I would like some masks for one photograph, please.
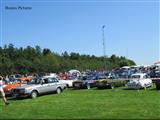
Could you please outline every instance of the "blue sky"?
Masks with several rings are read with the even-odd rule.
[[[81,54],[87,54],[99,56],[103,56],[102,35],[102,26],[105,25],[106,56],[110,56],[113,54],[120,56],[125,56],[135,61],[139,65],[151,65],[160,58],[159,19],[159,7],[160,3],[156,0],[137,0],[109,1],[105,0],[101,1],[91,0],[68,1],[62,0],[58,1],[52,0],[46,0],[48,1],[40,0],[1,0],[1,46],[11,43],[15,45],[15,47],[25,47],[29,45],[34,47],[34,46],[38,45],[43,48],[48,48],[55,52],[60,54],[65,51],[70,52],[77,52]],[[5,9],[6,6],[13,7],[23,6],[26,7],[32,7],[32,10],[11,10]]]

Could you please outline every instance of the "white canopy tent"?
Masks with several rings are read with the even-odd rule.
[[[78,70],[73,69],[69,71],[69,74],[77,74],[78,76],[81,75],[81,72]]]

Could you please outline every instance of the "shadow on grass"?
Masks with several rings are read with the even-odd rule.
[[[144,90],[144,88],[137,89],[131,88],[122,88],[122,90],[133,90],[131,91],[136,90]]]
[[[7,97],[7,100],[12,101],[18,100],[31,99],[30,97],[23,97],[17,98],[13,97],[9,97],[8,99]]]
[[[160,90],[158,90],[155,88],[152,88],[148,90],[156,91],[154,90],[159,91],[160,91]]]
[[[80,88],[71,88],[70,90],[93,90],[95,88],[93,87],[92,87],[89,89],[86,87],[82,87]]]
[[[115,89],[117,88],[105,87],[96,87],[95,90],[100,90],[107,89],[105,90],[111,89]]]
[[[30,96],[22,97],[7,97],[7,100],[12,100],[10,101],[14,100],[12,101],[16,100],[20,100],[31,99],[35,99],[39,97],[47,96],[48,94],[48,96],[51,95],[56,95],[58,93],[54,92],[50,92],[48,93],[40,94],[35,98],[31,98]],[[62,93],[59,94],[63,94],[64,90]]]

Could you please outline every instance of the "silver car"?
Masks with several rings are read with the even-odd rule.
[[[54,92],[56,92],[58,94],[62,92],[66,87],[66,83],[59,81],[57,78],[53,77],[44,77],[40,78],[36,78],[32,80],[32,81],[28,83],[28,85],[23,86],[14,88],[12,91],[14,96],[17,97],[25,97],[30,96],[32,98],[36,98],[38,95],[43,94]]]

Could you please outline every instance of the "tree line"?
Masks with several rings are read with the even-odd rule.
[[[54,52],[47,48],[42,49],[40,46],[30,47],[32,46],[27,46],[26,48],[20,47],[21,48],[17,48],[12,44],[8,44],[10,45],[4,45],[4,47],[0,47],[0,74],[2,75],[19,74],[17,73],[24,74],[39,73],[56,72],[60,72],[67,71],[71,69],[77,69],[81,71],[89,69],[92,70],[100,70],[104,69],[104,62],[106,65],[106,69],[109,70],[117,68],[124,66],[135,65],[135,62],[126,58],[122,56],[117,56],[113,54],[112,56],[108,57],[98,57],[94,55],[88,55],[71,52],[72,53],[67,53],[66,51],[60,55],[60,54]]]

